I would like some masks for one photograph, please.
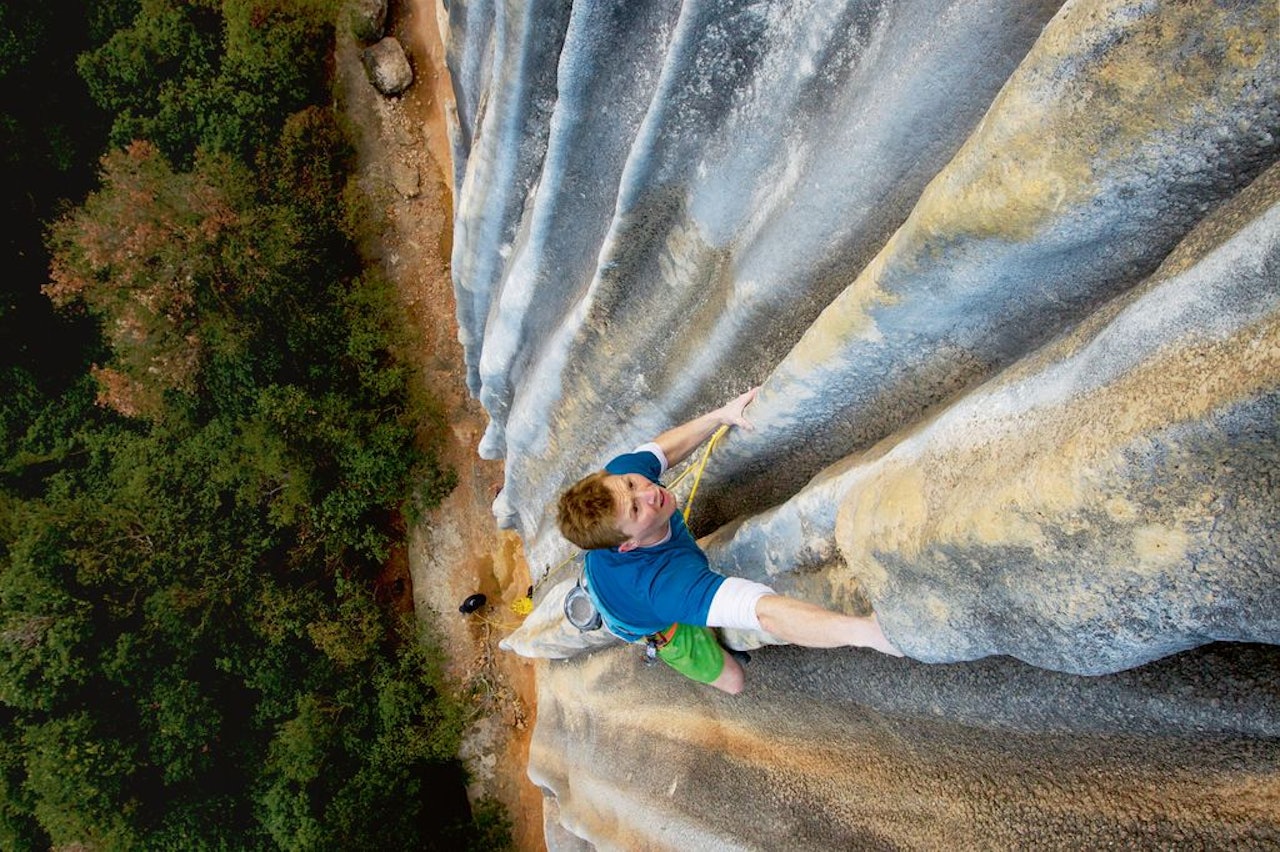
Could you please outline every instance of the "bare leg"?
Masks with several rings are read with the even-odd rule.
[[[779,638],[801,646],[822,648],[848,646],[866,647],[894,656],[904,656],[885,636],[875,615],[860,617],[835,612],[805,601],[774,594],[761,597],[756,606],[756,612],[763,629]]]
[[[709,685],[726,692],[735,695],[742,691],[745,683],[745,674],[739,663],[722,648],[725,660],[722,672],[716,680],[712,681]]]

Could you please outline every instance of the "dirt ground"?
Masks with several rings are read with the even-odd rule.
[[[422,10],[437,3],[393,5],[389,29],[409,52],[416,79],[400,97],[383,98],[370,86],[359,66],[359,46],[351,42],[339,48],[342,107],[360,129],[360,181],[362,190],[386,216],[388,226],[377,245],[365,249],[393,281],[419,338],[409,355],[420,366],[425,388],[439,403],[448,428],[440,452],[443,462],[458,473],[458,485],[440,507],[408,531],[406,548],[398,554],[383,584],[395,603],[437,624],[449,653],[449,674],[473,696],[475,713],[462,750],[473,780],[468,792],[473,802],[488,798],[501,802],[511,816],[518,850],[544,851],[541,792],[526,778],[528,747],[536,711],[534,662],[498,649],[498,643],[521,619],[511,606],[526,595],[530,582],[519,537],[497,529],[490,507],[502,484],[502,463],[480,459],[476,450],[488,418],[467,390],[450,273],[453,198],[446,114],[453,104],[445,77],[440,22]],[[470,615],[458,612],[462,601],[476,592],[486,594],[488,604]]]

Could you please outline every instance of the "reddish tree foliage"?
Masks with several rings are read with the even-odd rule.
[[[201,358],[200,323],[219,311],[240,277],[226,272],[222,258],[230,252],[245,224],[251,193],[248,175],[225,158],[202,157],[191,173],[175,172],[152,144],[137,141],[122,151],[113,151],[102,159],[101,187],[81,206],[55,224],[50,235],[53,257],[46,295],[61,307],[80,302],[100,317],[114,356],[111,365],[94,370],[102,387],[101,402],[129,416],[149,416],[167,389],[187,389]]]

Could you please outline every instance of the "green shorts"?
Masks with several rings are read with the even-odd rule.
[[[657,651],[658,656],[670,667],[696,682],[710,683],[716,680],[723,671],[725,655],[715,634],[710,628],[679,624],[671,640]]]

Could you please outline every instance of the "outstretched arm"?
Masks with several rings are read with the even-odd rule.
[[[706,440],[722,425],[734,426],[750,430],[754,428],[744,413],[745,409],[755,398],[759,388],[754,387],[733,400],[684,424],[665,431],[654,440],[663,451],[670,466],[674,466],[684,459]]]
[[[866,647],[894,656],[904,656],[886,637],[875,614],[868,617],[853,616],[828,610],[810,602],[771,593],[760,598],[756,606],[756,613],[762,629],[780,638],[797,645],[822,648],[849,646]]]

